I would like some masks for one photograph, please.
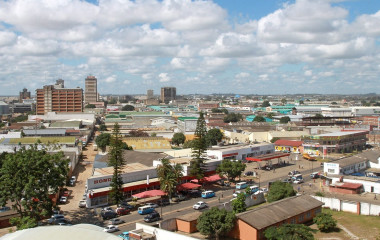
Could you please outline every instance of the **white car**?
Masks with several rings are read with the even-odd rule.
[[[202,201],[198,202],[197,203],[193,205],[193,209],[199,210],[200,209],[207,208],[208,207],[206,203]]]
[[[63,196],[61,196],[59,201],[61,202],[59,203],[67,203],[67,197]]]
[[[115,225],[117,225],[125,222],[119,218],[115,218],[110,220],[109,219],[109,223],[110,225],[108,226]]]
[[[114,225],[109,225],[103,229],[104,232],[108,232],[109,233],[119,231],[118,227]]]
[[[265,191],[259,190],[255,192],[254,195],[257,195],[261,193],[265,193],[263,192]]]
[[[86,201],[84,200],[80,200],[79,203],[79,207],[81,208],[85,208],[86,206]]]
[[[235,198],[239,195],[238,194],[242,193],[242,191],[241,191],[237,191],[231,195]]]
[[[152,208],[156,208],[159,206],[157,204],[153,203],[146,203],[145,206],[148,206]]]
[[[304,182],[303,179],[297,179],[292,182],[295,184],[300,184]]]
[[[259,189],[265,193],[268,192],[268,188],[262,187],[264,188]]]
[[[114,210],[110,207],[105,207],[101,210],[103,211],[106,212],[110,212],[108,211],[112,212]]]

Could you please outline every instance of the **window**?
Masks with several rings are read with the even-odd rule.
[[[303,213],[302,215],[300,215],[298,219],[300,223],[301,222],[305,219],[304,218]]]
[[[315,208],[315,214],[317,214],[321,212],[321,208],[317,208],[316,210]]]
[[[295,218],[291,218],[293,219],[290,219],[290,224],[295,224]]]
[[[310,218],[311,216],[311,211],[308,211],[306,214],[306,218]]]

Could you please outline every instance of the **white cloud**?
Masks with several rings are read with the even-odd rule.
[[[117,77],[116,75],[114,75],[107,77],[105,80],[105,82],[110,83],[112,83],[116,81]]]
[[[246,72],[242,72],[237,74],[234,76],[237,78],[246,78],[250,77],[250,74]]]
[[[159,81],[162,82],[169,82],[170,80],[170,76],[169,78],[168,73],[161,73],[157,76],[159,77]]]

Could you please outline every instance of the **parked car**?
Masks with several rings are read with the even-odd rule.
[[[188,192],[188,195],[193,198],[196,198],[201,197],[201,191],[197,190],[192,190]]]
[[[129,232],[124,232],[120,234],[117,236],[121,238],[124,240],[129,240]]]
[[[170,203],[169,199],[164,198],[159,200],[158,199],[157,204],[160,206],[165,206],[170,204]]]
[[[291,178],[285,178],[287,179],[283,179],[282,182],[288,183],[292,184],[293,182]]]
[[[81,208],[85,208],[86,206],[86,201],[84,200],[80,200],[79,203],[79,207]]]
[[[116,212],[119,216],[124,215],[126,215],[130,213],[130,209],[125,208],[121,207],[118,207],[116,210]]]
[[[250,186],[251,192],[252,194],[260,190],[258,186],[256,185],[252,185],[254,186]]]
[[[112,218],[114,219],[110,219],[108,223],[110,224],[108,225],[117,225],[125,222],[125,221],[118,218]]]
[[[155,203],[146,203],[145,206],[148,206],[152,208],[156,208],[159,206]]]
[[[300,172],[296,170],[292,170],[294,171],[290,171],[288,174],[289,177],[291,177],[297,174],[300,174]]]
[[[59,219],[64,219],[64,215],[60,214],[53,214],[49,220],[48,218],[48,224],[52,224]]]
[[[202,192],[201,196],[203,197],[201,198],[210,198],[215,196],[215,193],[211,190],[206,191]]]
[[[186,200],[186,196],[182,195],[183,194],[179,194],[174,196],[173,195],[172,200],[173,202],[177,202]]]
[[[265,193],[268,192],[268,188],[262,187],[264,188],[259,189]]]
[[[76,177],[74,176],[72,176],[69,181],[69,182],[71,186],[75,185],[76,181]]]
[[[304,180],[302,179],[297,179],[292,182],[295,184],[300,184],[304,182]]]
[[[155,209],[149,206],[141,206],[143,207],[139,207],[137,213],[138,211],[138,214],[142,215],[152,213],[154,210]]]
[[[321,177],[319,175],[319,172],[313,172],[315,173],[311,173],[310,176],[313,180],[314,179]]]
[[[87,198],[87,193],[84,193],[82,197],[82,200],[86,200]]]
[[[59,200],[59,202],[64,204],[67,203],[67,197],[63,196],[61,196]]]
[[[252,194],[257,195],[261,193],[264,193],[264,191],[260,190],[257,191]]]
[[[248,171],[244,173],[244,176],[253,176],[253,171]]]
[[[144,221],[147,222],[151,222],[160,220],[160,218],[161,218],[159,213],[155,211],[153,212],[148,215],[144,217]]]
[[[119,207],[121,207],[132,210],[132,209],[135,207],[126,202],[121,202],[119,205]]]
[[[193,205],[193,209],[199,210],[200,209],[207,208],[208,206],[205,202],[201,201],[197,202],[197,203]]]
[[[10,209],[10,207],[6,206],[4,206],[0,208],[0,212],[3,212],[11,210]]]
[[[113,211],[104,211],[106,212],[102,212],[101,215],[104,221],[105,220],[111,219],[117,217],[117,213]]]
[[[103,229],[104,232],[108,232],[109,233],[119,231],[118,227],[114,225],[109,225]]]
[[[231,195],[235,198],[241,193],[243,192],[241,191],[236,191]]]
[[[110,207],[105,207],[101,210],[104,212],[111,211],[115,211]]]
[[[65,219],[57,219],[55,220],[54,220],[52,224],[56,225],[65,226],[71,226],[72,224],[71,222]]]

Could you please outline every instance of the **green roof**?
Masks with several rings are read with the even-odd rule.
[[[18,138],[14,138],[10,139],[9,144],[19,144],[17,143],[26,144],[33,144],[38,142],[36,141],[40,140],[41,143],[45,144],[52,143],[71,144],[75,144],[76,138],[72,136],[68,136],[64,137],[32,137]]]
[[[80,127],[81,121],[58,121],[60,122],[55,122],[51,124],[51,127],[59,128],[74,127]]]
[[[178,117],[178,120],[182,121],[187,120],[196,120],[199,118],[195,117]]]

